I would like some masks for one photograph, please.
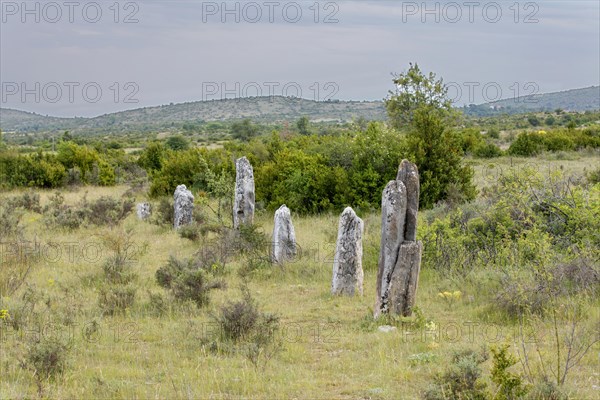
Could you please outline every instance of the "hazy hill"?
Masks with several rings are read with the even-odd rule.
[[[10,109],[0,109],[0,129],[9,132],[23,132],[64,131],[97,133],[156,130],[168,129],[176,124],[221,121],[250,118],[254,121],[264,123],[288,121],[293,122],[304,115],[315,121],[349,121],[361,117],[370,120],[382,120],[386,118],[385,109],[382,101],[337,101],[319,102],[303,99],[279,97],[255,97],[257,98],[231,99],[193,102],[135,109],[89,118],[56,118]]]
[[[67,130],[76,133],[103,134],[110,133],[141,132],[179,130],[183,124],[191,123],[195,124],[214,121],[227,121],[246,118],[262,123],[293,122],[302,116],[307,116],[313,121],[336,121],[345,122],[362,117],[368,120],[386,120],[385,107],[383,101],[336,101],[318,102],[304,99],[280,97],[279,96],[202,101],[142,108],[98,116],[93,118],[59,118],[11,109],[0,109],[0,129],[6,132],[59,132]],[[484,104],[464,107],[463,111],[468,115],[479,116],[545,111],[553,111],[559,108],[568,111],[600,110],[600,86],[503,100]]]
[[[473,105],[463,108],[467,115],[483,116],[501,114],[514,114],[530,112],[553,111],[557,109],[561,109],[565,111],[577,111],[600,110],[600,86],[593,86],[591,87],[544,94],[540,94],[507,99],[497,101],[478,105]]]

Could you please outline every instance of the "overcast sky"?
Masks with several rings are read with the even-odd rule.
[[[410,62],[418,62],[422,69],[435,72],[450,84],[451,96],[460,105],[527,94],[557,91],[600,84],[600,6],[598,1],[448,1],[432,2],[370,1],[240,1],[119,1],[47,1],[7,1],[1,0],[0,55],[1,106],[57,116],[93,116],[127,109],[173,103],[260,94],[295,95],[310,99],[381,100],[392,87],[392,74],[405,70]]]

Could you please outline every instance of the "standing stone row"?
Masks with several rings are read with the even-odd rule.
[[[417,218],[420,185],[418,171],[416,165],[404,159],[400,165],[396,180],[390,181],[383,191],[382,200],[382,207],[381,246],[378,266],[377,287],[377,299],[375,309],[375,317],[385,313],[389,313],[406,316],[411,315],[415,300],[420,269],[422,249],[422,242],[416,240]]]

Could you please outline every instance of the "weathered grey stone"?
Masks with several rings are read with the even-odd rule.
[[[361,296],[363,293],[363,279],[362,256],[363,252],[362,241],[364,226],[363,221],[359,218],[351,207],[347,207],[340,216],[335,256],[333,266],[333,274],[331,292],[336,295],[348,295],[353,296],[356,290]]]
[[[412,308],[415,302],[421,261],[422,247],[422,242],[406,241],[400,245],[398,259],[388,285],[388,302],[389,312],[398,315],[408,316],[412,314]]]
[[[382,225],[381,248],[378,268],[377,287],[377,297],[375,309],[375,318],[384,313],[391,313],[406,316],[411,315],[416,297],[422,250],[422,242],[416,242],[417,219],[420,187],[418,171],[416,165],[404,159],[400,165],[396,181],[390,182],[384,190],[382,198]]]
[[[194,197],[192,193],[187,189],[185,185],[179,185],[176,189],[174,196],[174,225],[175,229],[176,229],[183,225],[189,224],[192,222],[192,218],[194,205]]]
[[[376,316],[381,312],[387,312],[388,286],[395,266],[397,261],[400,245],[403,241],[404,228],[406,215],[407,194],[406,189],[403,183],[399,181],[390,181],[383,191],[382,200],[382,206],[381,245],[378,265],[377,288],[377,300],[375,310]]]
[[[274,221],[274,225],[272,241],[271,256],[272,262],[281,264],[294,258],[296,254],[296,241],[294,227],[292,223],[290,211],[284,204],[275,212]]]
[[[236,177],[233,213],[234,228],[236,229],[243,224],[252,224],[254,215],[255,205],[255,188],[253,170],[252,166],[246,157],[236,160]]]
[[[150,203],[144,202],[142,203],[138,203],[136,207],[137,215],[137,216],[140,220],[144,220],[148,219],[151,215],[151,207]]]
[[[419,205],[419,200],[420,186],[418,169],[416,165],[407,160],[402,160],[398,172],[396,180],[403,182],[406,188],[407,194],[407,203],[406,220],[404,234],[404,241],[416,241],[417,217]]]

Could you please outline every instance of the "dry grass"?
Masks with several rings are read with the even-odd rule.
[[[512,342],[517,327],[494,316],[488,306],[495,293],[483,290],[480,284],[464,283],[460,285],[435,274],[427,265],[423,266],[417,298],[419,308],[438,326],[438,336],[424,330],[409,331],[401,328],[390,333],[380,333],[371,318],[375,296],[376,258],[365,258],[364,297],[332,297],[329,293],[338,215],[307,217],[292,216],[302,253],[302,259],[282,267],[273,266],[259,271],[251,277],[249,288],[263,311],[278,314],[281,318],[284,348],[264,369],[256,369],[244,356],[213,353],[202,345],[202,340],[213,328],[208,313],[231,299],[238,299],[240,278],[236,272],[241,266],[242,258],[227,265],[227,290],[214,290],[207,310],[170,302],[167,311],[158,317],[149,311],[148,292],[168,294],[155,283],[154,272],[166,262],[171,254],[183,258],[191,256],[201,245],[180,237],[170,229],[138,221],[133,213],[117,229],[131,229],[138,251],[132,257],[138,295],[135,306],[123,315],[103,316],[97,305],[98,291],[102,284],[102,262],[108,255],[102,245],[103,257],[76,255],[70,258],[65,249],[58,259],[42,258],[34,267],[27,285],[48,300],[47,305],[37,310],[43,327],[59,326],[58,331],[69,343],[68,365],[65,375],[48,383],[44,396],[51,398],[198,398],[227,399],[250,398],[353,399],[418,399],[436,372],[443,369],[453,349]],[[18,365],[32,332],[16,332],[3,326],[0,391],[2,398],[26,398],[39,396],[32,373]],[[100,242],[107,228],[82,228],[73,232],[49,232],[36,214],[27,213],[25,219],[28,233],[42,243],[54,243],[80,251]],[[574,399],[597,397],[599,381],[597,354],[591,351],[570,377],[567,387]],[[68,203],[76,203],[87,190],[89,200],[105,195],[120,196],[127,187],[109,188],[84,188],[64,194]],[[362,215],[366,224],[366,246],[378,243],[379,215]],[[437,294],[441,290],[462,290],[463,298],[449,310]],[[273,225],[272,215],[264,213],[257,217],[257,222],[269,236]],[[11,311],[20,301],[21,292],[2,300],[2,307]],[[589,166],[591,159],[584,158],[563,163],[574,170]],[[435,361],[416,363],[409,358],[420,353],[432,353]],[[547,324],[537,333],[546,339],[552,328]],[[551,341],[542,341],[542,351],[551,354]],[[52,192],[42,192],[42,205]],[[472,320],[480,325],[469,329]],[[461,334],[454,338],[458,326]]]

